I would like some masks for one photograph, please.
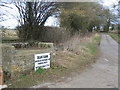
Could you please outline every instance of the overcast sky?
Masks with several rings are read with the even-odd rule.
[[[7,17],[8,19],[8,16],[9,18],[7,21],[1,22],[0,21],[0,26],[4,26],[4,27],[13,29],[14,28],[18,25],[18,23],[16,19],[13,19],[13,17],[10,17],[9,16],[10,16],[9,13]],[[45,26],[59,26],[59,23],[57,18],[53,17],[49,17],[45,24]],[[118,0],[104,0],[102,4],[107,7],[110,7],[114,4],[118,2]],[[9,10],[5,8],[1,8],[0,10],[1,12],[5,12],[5,10],[7,10],[13,13],[15,14],[13,15],[17,15],[17,11],[16,13],[17,10],[13,10],[9,9]],[[14,7],[14,5],[10,5],[13,7]]]
[[[104,3],[102,3],[106,6],[110,6],[115,3],[119,1],[117,0],[104,0]]]

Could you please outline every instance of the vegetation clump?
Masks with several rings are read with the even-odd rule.
[[[43,74],[45,70],[43,68],[39,67],[36,71],[36,74]]]

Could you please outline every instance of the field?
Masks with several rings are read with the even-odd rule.
[[[19,40],[19,38],[17,34],[17,31],[15,30],[0,30],[0,31],[2,35],[2,42],[5,43],[14,42],[18,40]]]

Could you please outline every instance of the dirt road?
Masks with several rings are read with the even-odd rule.
[[[102,38],[100,46],[100,49],[102,53],[102,56],[98,59],[96,63],[92,65],[92,67],[84,71],[83,73],[75,75],[75,76],[67,78],[68,79],[62,82],[54,83],[45,83],[38,86],[33,86],[37,88],[37,87],[41,88],[39,87],[45,87],[43,86],[50,88],[118,88],[118,43],[113,40],[109,35],[103,34],[102,33]]]

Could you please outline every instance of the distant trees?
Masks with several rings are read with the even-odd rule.
[[[109,32],[110,28],[110,26],[113,24],[110,22],[115,22],[116,18],[115,15],[113,15],[111,11],[108,9],[104,9],[102,15],[103,15],[104,25],[103,23],[104,27],[104,31]]]
[[[96,21],[99,19],[97,14],[98,12],[96,11],[97,7],[96,9],[97,4],[95,3],[89,3],[91,2],[87,3],[88,2],[84,3],[86,2],[82,3],[84,2],[78,2],[80,3],[76,3],[70,4],[72,3],[68,4],[70,3],[64,3],[64,7],[63,5],[64,9],[62,11],[61,16],[61,20],[60,18],[61,22],[61,26],[65,27],[71,30],[73,32],[71,32],[72,34],[77,32],[84,33],[89,32],[87,31],[92,32],[93,28],[93,27],[97,26],[94,24],[98,23]]]
[[[108,32],[109,30],[109,28],[111,24],[111,22],[114,18],[114,17],[110,11],[109,9],[106,9],[101,5],[97,3],[89,2],[81,2],[77,3],[64,3],[63,7],[64,9],[62,11],[60,21],[61,19],[61,26],[65,27],[71,30],[72,31],[71,33],[79,32],[81,33],[92,32],[95,28],[98,32],[100,30],[101,26],[103,26],[105,31]]]
[[[114,4],[114,8],[117,8],[118,14],[117,19],[118,17],[118,32],[120,35],[120,20],[119,22],[120,14],[120,1],[118,1],[118,2],[115,6]]]

